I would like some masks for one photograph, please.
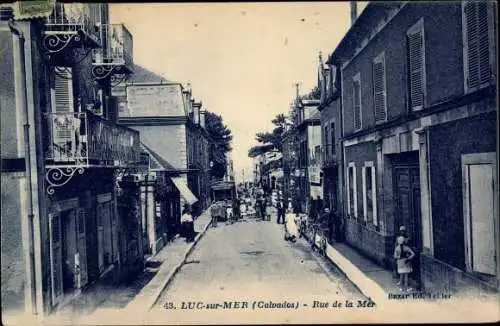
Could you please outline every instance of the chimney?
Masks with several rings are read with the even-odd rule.
[[[204,123],[206,122],[205,119],[205,115],[206,111],[204,110],[202,111],[200,111],[200,126],[203,128],[205,128],[206,124]]]
[[[351,19],[351,27],[354,24],[357,18],[357,2],[355,1],[350,1]]]

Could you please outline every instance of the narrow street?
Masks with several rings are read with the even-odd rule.
[[[283,240],[282,226],[273,221],[260,221],[249,219],[230,225],[219,223],[217,227],[209,229],[172,282],[163,292],[151,312],[153,322],[193,322],[223,320],[228,323],[240,320],[286,322],[289,318],[294,321],[307,311],[305,320],[310,320],[314,300],[332,303],[336,301],[342,302],[349,300],[355,301],[364,299],[363,295],[333,266],[311,251],[310,247],[303,239],[291,244]],[[262,306],[270,302],[282,303],[284,301],[299,303],[299,309],[267,309]],[[248,302],[248,309],[241,303],[241,309],[225,309],[221,306],[228,301]],[[252,302],[256,300],[258,313],[252,312]],[[211,309],[210,303],[222,303],[218,308]],[[188,309],[188,302],[196,302],[194,309]],[[334,319],[341,314],[331,315]],[[327,312],[336,312],[329,308]],[[326,311],[322,310],[323,319]]]

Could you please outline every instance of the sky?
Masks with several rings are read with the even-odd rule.
[[[233,133],[233,157],[235,171],[240,179],[244,168],[246,178],[251,175],[252,160],[247,156],[249,148],[256,144],[255,133],[262,131],[272,131],[271,119],[280,113],[287,113],[296,92],[294,84],[300,83],[299,90],[302,95],[308,92],[317,84],[318,55],[321,50],[325,60],[345,34],[350,25],[350,2],[303,2],[255,3],[190,3],[110,4],[111,23],[124,23],[133,36],[134,48],[134,62],[172,81],[190,83],[196,100],[202,101],[205,109],[220,114]],[[358,3],[358,14],[366,7],[366,2]]]

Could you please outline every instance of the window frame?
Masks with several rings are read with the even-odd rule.
[[[428,106],[427,85],[427,80],[426,57],[426,44],[425,31],[424,18],[422,17],[413,25],[407,30],[406,35],[407,62],[408,88],[408,103],[410,111],[412,112],[421,110]],[[417,32],[420,31],[422,35],[422,81],[423,101],[423,105],[419,106],[412,107],[411,90],[411,78],[410,63],[409,40],[409,36]]]
[[[367,187],[366,178],[366,169],[369,168],[371,169],[371,173],[370,177],[372,186],[372,221],[373,225],[378,226],[377,207],[377,201],[376,180],[376,176],[375,165],[373,161],[365,161],[362,170],[362,180],[363,202],[363,215],[365,223],[369,223],[367,215],[368,211],[367,202],[367,192],[366,185]]]
[[[362,99],[361,92],[362,94],[361,87],[361,77],[360,72],[358,72],[352,77],[353,101],[353,127],[355,132],[359,131],[363,129],[362,104]],[[360,127],[356,129],[356,114],[355,95],[356,97],[354,85],[357,82],[359,85],[359,92],[358,96],[359,100],[359,115]]]
[[[488,7],[487,9],[488,15],[487,19],[488,29],[489,60],[491,73],[490,80],[473,87],[469,87],[468,82],[468,52],[467,27],[466,20],[465,7],[468,2],[474,2],[476,1],[462,1],[461,4],[462,33],[463,47],[463,66],[464,88],[464,93],[470,93],[492,85],[496,79],[496,57],[495,55],[496,51],[495,47],[496,43],[495,32],[495,27],[494,23],[495,19],[494,12],[489,5],[489,2],[485,2]]]
[[[348,215],[351,216],[351,215],[355,218],[359,217],[358,216],[357,207],[357,187],[356,168],[356,164],[353,162],[349,162],[346,170],[347,174],[346,178],[347,188],[347,207]],[[353,173],[353,197],[355,198],[351,198],[350,193],[350,187],[349,172],[352,167]],[[353,208],[354,212],[351,212],[350,206],[351,204],[351,199],[353,202]]]
[[[329,122],[329,136],[331,144],[330,145],[329,152],[331,156],[337,155],[336,154],[336,141],[337,141],[335,133],[335,119],[331,119]],[[333,125],[333,129],[332,127]]]
[[[372,62],[372,82],[373,100],[374,118],[375,124],[381,124],[387,122],[388,118],[388,114],[387,93],[387,73],[385,55],[385,51],[383,51],[375,57]],[[375,64],[379,63],[383,63],[383,78],[384,88],[383,92],[384,96],[384,107],[385,119],[382,121],[377,121],[376,116],[376,106],[375,97],[376,93],[375,88],[375,79],[374,70]]]

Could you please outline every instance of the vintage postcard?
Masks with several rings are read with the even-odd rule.
[[[1,214],[1,299],[3,325],[158,325],[414,323],[500,321],[500,255],[498,169],[498,4],[492,1],[288,2],[177,2],[135,3],[37,0],[0,3]]]

